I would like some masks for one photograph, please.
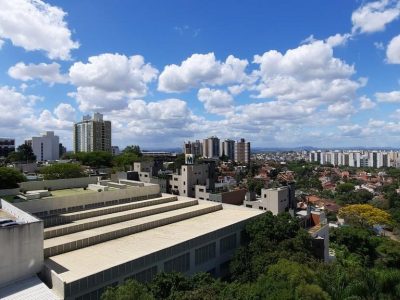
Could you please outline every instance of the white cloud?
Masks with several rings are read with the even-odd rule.
[[[392,39],[388,45],[386,53],[387,58],[387,62],[393,64],[400,64],[400,34]]]
[[[194,54],[182,62],[180,66],[174,64],[165,66],[165,67],[159,78],[158,89],[159,91],[168,92],[181,92],[193,88],[199,87],[206,84],[214,86],[215,85],[219,85],[239,83],[243,82],[247,77],[245,70],[248,64],[248,60],[241,60],[231,55],[223,62],[216,60],[214,53],[209,53],[207,54]]]
[[[0,121],[0,126],[4,131],[4,135],[10,128],[18,128],[21,123],[21,121],[30,116],[34,112],[33,107],[37,101],[38,97],[32,95],[28,95],[28,96],[18,92],[13,88],[6,86],[0,86],[0,106],[2,111]]]
[[[69,104],[64,103],[60,103],[54,110],[54,113],[58,119],[63,120],[70,121],[74,121],[75,119],[75,115],[76,111],[74,107],[73,107]]]
[[[229,93],[225,91],[206,88],[203,88],[198,91],[197,98],[203,103],[205,108],[207,112],[215,114],[219,114],[223,115],[229,113],[233,111],[233,103],[234,105],[233,97]]]
[[[8,73],[12,78],[24,81],[28,81],[36,79],[39,79],[45,82],[50,84],[59,83],[68,83],[68,76],[60,74],[60,65],[57,63],[45,64],[47,63],[33,64],[29,64],[27,65],[22,62],[20,62],[15,65],[9,68]]]
[[[328,113],[334,116],[349,116],[355,112],[355,109],[350,101],[345,101],[347,102],[337,102],[332,104],[328,106]]]
[[[346,44],[351,35],[347,33],[345,34],[339,34],[339,33],[332,36],[331,36],[326,39],[326,43],[332,47],[334,47],[344,45]]]
[[[351,19],[353,24],[352,33],[371,33],[385,30],[386,25],[390,23],[398,18],[400,14],[400,6],[398,1],[384,0],[378,0],[380,1],[370,2],[364,5],[363,5],[353,12]]]
[[[400,91],[394,91],[390,92],[383,92],[375,93],[375,96],[378,102],[398,103],[400,102]]]
[[[374,45],[376,49],[380,50],[384,50],[385,48],[384,44],[381,42],[374,42]]]
[[[16,46],[23,47],[26,51],[41,50],[45,51],[50,59],[59,59],[66,60],[70,59],[70,54],[71,50],[79,48],[79,43],[71,40],[71,32],[63,18],[67,15],[61,8],[50,5],[40,0],[0,0],[0,38],[9,39]]]
[[[77,91],[69,94],[77,100],[80,110],[85,111],[97,110],[104,111],[126,107],[126,98],[138,98],[146,95],[149,83],[157,78],[158,70],[153,67],[148,63],[145,63],[143,57],[139,55],[128,57],[124,55],[106,53],[96,56],[89,57],[88,63],[78,62],[71,66],[69,73],[70,79],[73,84],[77,86]]]
[[[375,107],[376,107],[376,103],[371,100],[371,99],[364,95],[365,96],[360,97],[359,99],[360,105],[360,109],[362,110],[366,110],[371,109]]]
[[[262,55],[255,55],[254,59],[254,63],[259,64],[259,69],[252,73],[261,79],[255,89],[260,92],[254,97],[261,98],[274,98],[278,100],[288,100],[292,101],[305,100],[314,101],[315,105],[338,101],[348,101],[353,98],[356,90],[366,83],[364,79],[357,82],[349,79],[355,72],[354,67],[337,58],[333,57],[333,51],[331,46],[321,41],[317,41],[310,44],[302,45],[297,48],[289,50],[284,54],[274,50],[266,52]]]
[[[182,143],[182,140],[193,135],[196,130],[197,126],[202,126],[198,123],[200,119],[191,112],[185,101],[178,99],[167,99],[165,100],[146,102],[142,100],[129,100],[126,108],[119,110],[114,110],[104,116],[113,121],[113,139],[116,143],[125,144],[130,142],[127,139],[130,135],[135,142],[147,145],[168,146],[173,147]]]
[[[0,39],[0,50],[1,50],[4,44],[4,41]]]

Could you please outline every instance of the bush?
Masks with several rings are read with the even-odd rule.
[[[0,167],[0,189],[8,189],[17,188],[19,187],[18,183],[26,181],[26,179],[24,175],[18,171],[12,168],[4,167]]]

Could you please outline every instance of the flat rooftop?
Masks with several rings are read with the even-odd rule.
[[[41,198],[52,198],[76,195],[88,194],[92,193],[96,193],[98,191],[95,191],[87,189],[86,190],[82,188],[69,188],[71,189],[53,190],[51,192],[51,196]]]
[[[233,205],[223,204],[223,209],[167,225],[144,231],[127,236],[80,249],[50,257],[45,260],[45,264],[51,269],[56,271],[61,280],[68,283],[81,279],[96,273],[139,258],[154,252],[162,250],[195,238],[262,214],[263,212]],[[199,200],[199,206],[218,205],[205,201]]]

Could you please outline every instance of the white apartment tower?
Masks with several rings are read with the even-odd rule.
[[[55,135],[53,131],[48,131],[40,137],[32,137],[31,143],[33,152],[36,156],[36,161],[51,161],[59,159],[59,137]]]
[[[95,113],[92,119],[89,115],[83,117],[82,121],[74,124],[73,138],[74,148],[74,153],[80,152],[84,152],[103,151],[112,152],[111,143],[111,122],[103,120],[103,115],[99,113]]]

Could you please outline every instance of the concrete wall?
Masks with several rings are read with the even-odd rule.
[[[43,214],[45,212],[51,214],[68,211],[68,208],[80,207],[84,208],[85,205],[102,202],[106,202],[119,199],[133,198],[138,196],[155,195],[160,193],[160,189],[158,185],[148,184],[142,187],[131,187],[126,189],[105,191],[103,192],[79,194],[61,197],[47,198],[23,202],[15,203],[16,206],[25,211],[32,213],[39,213]]]
[[[227,192],[225,192],[217,194],[210,194],[209,199],[211,201],[219,202],[228,204],[237,205],[242,205],[244,201],[247,190],[243,189],[239,189],[241,190],[235,190]]]
[[[50,189],[55,190],[86,187],[90,184],[97,183],[99,177],[82,177],[80,178],[63,179],[51,180],[36,181],[24,182],[20,183],[20,188],[24,190],[37,190]]]
[[[16,195],[18,194],[20,190],[19,188],[14,188],[16,189],[0,189],[0,196],[12,195]]]
[[[24,222],[26,223],[10,227],[0,227],[0,287],[4,286],[17,280],[29,277],[41,271],[43,264],[43,222],[29,215],[6,201],[1,200],[2,209],[16,217],[18,222]]]

